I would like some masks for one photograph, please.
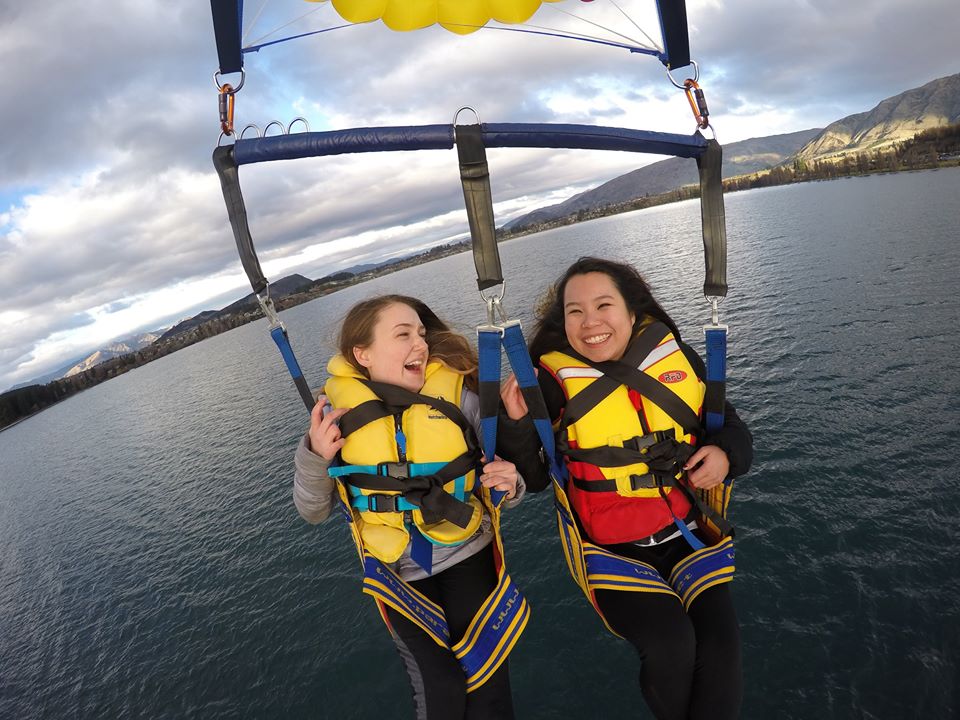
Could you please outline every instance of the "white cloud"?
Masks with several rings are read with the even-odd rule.
[[[0,8],[0,104],[4,109],[4,141],[0,149],[0,278],[7,302],[0,316],[0,388],[51,369],[66,354],[91,349],[113,337],[246,292],[210,155],[220,130],[213,74],[217,60],[208,3],[185,0],[154,4],[130,0],[92,0],[82,6],[56,0]],[[400,35],[371,24],[279,45],[248,56],[246,85],[237,96],[237,125],[306,117],[313,129],[450,122],[456,108],[473,105],[485,122],[580,122],[684,133],[693,132],[693,119],[682,92],[671,86],[657,60],[595,45],[488,30],[461,38],[437,29]],[[866,109],[888,96],[956,70],[943,64],[954,55],[953,2],[930,0],[917,4],[878,0],[843,6],[827,0],[688,1],[692,47],[720,142],[805,129]],[[299,271],[314,277],[358,262],[380,259],[458,237],[466,231],[454,151],[317,159],[240,169],[255,241],[269,279]],[[516,149],[490,151],[495,206],[501,219],[554,202],[659,158],[626,154]],[[291,19],[314,9],[300,0],[277,0],[267,6],[260,27],[276,26],[277,12]],[[338,23],[327,3],[293,33]],[[610,6],[599,1],[557,5],[593,13]],[[650,12],[651,1],[622,3],[632,14]],[[543,8],[537,22],[555,24],[556,8]]]

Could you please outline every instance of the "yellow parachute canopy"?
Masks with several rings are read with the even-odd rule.
[[[349,23],[366,23],[380,19],[389,28],[396,31],[406,31],[415,30],[438,24],[450,31],[459,34],[469,34],[482,27],[491,19],[504,24],[523,23],[533,15],[543,2],[557,2],[561,0],[330,0],[337,13]],[[328,0],[308,0],[312,2],[323,2]]]

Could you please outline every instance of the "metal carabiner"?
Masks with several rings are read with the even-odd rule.
[[[272,299],[269,295],[269,284],[267,284],[263,295],[257,293],[256,296],[261,308],[269,322],[269,331],[279,327],[285,330],[285,326],[279,318]]]
[[[235,92],[230,84],[228,83],[220,87],[219,100],[219,114],[222,133],[229,136],[234,133],[233,119],[234,121]]]
[[[705,296],[705,298],[711,306],[711,325],[715,327],[726,327],[719,324],[719,305],[725,298],[721,296]]]
[[[495,294],[488,296],[484,295],[483,290],[479,293],[486,306],[488,327],[498,327],[507,322],[506,314],[502,305],[505,289],[505,281],[501,285],[501,290],[499,294]],[[501,323],[496,322],[496,315],[500,316]]]
[[[228,83],[221,84],[219,79],[220,75],[219,71],[215,72],[214,77],[214,81],[219,93],[219,97],[218,101],[220,122],[222,131],[221,140],[223,135],[232,136],[234,132],[234,118],[235,94],[243,87],[245,80],[245,71],[241,70],[241,76],[240,83],[235,87]]]
[[[698,129],[706,129],[709,125],[708,117],[709,113],[703,91],[694,79],[688,79],[684,81],[684,90],[694,116],[697,122]]]

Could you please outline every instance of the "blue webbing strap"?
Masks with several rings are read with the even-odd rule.
[[[479,390],[481,414],[480,421],[481,425],[483,450],[486,462],[492,462],[495,456],[498,420],[501,361],[501,330],[494,326],[482,326],[477,329],[478,337],[479,375]],[[498,507],[506,493],[492,489],[490,491],[491,503],[494,507]]]
[[[707,388],[705,402],[705,418],[706,430],[709,435],[723,427],[724,419],[727,342],[727,327],[723,325],[706,325],[704,329],[706,352],[706,380]]]
[[[288,336],[283,324],[273,327],[270,331],[271,336],[278,347],[288,370],[296,386],[302,400],[308,412],[311,412],[315,404],[313,396],[299,366],[289,342]]]
[[[520,388],[523,394],[536,430],[539,436],[552,473],[558,478],[566,477],[563,469],[557,464],[553,429],[519,322],[506,325],[503,329],[503,346]]]

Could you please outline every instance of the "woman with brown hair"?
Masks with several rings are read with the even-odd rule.
[[[728,585],[733,573],[732,538],[710,537],[701,512],[710,512],[697,495],[749,470],[752,459],[752,436],[732,405],[726,402],[723,428],[709,435],[701,424],[706,387],[704,363],[692,348],[681,341],[678,329],[633,266],[587,256],[574,263],[554,286],[540,312],[529,352],[539,366],[538,381],[555,434],[557,455],[566,476],[554,484],[566,554],[570,571],[609,629],[632,644],[641,658],[639,685],[656,718],[736,718],[741,697],[739,628]],[[509,417],[517,422],[528,415],[527,407],[513,377],[501,391]],[[540,491],[551,482],[544,474],[527,473],[528,490]],[[521,434],[520,424],[507,434]]]
[[[506,658],[530,616],[527,604],[506,573],[499,533],[500,497],[511,508],[524,494],[524,483],[512,461],[481,458],[476,354],[465,338],[449,329],[423,302],[407,296],[386,295],[355,304],[342,323],[338,353],[328,364],[329,377],[312,413],[310,428],[297,449],[293,499],[301,516],[313,524],[326,519],[335,505],[343,509],[364,562],[364,591],[375,598],[409,674],[418,718],[486,719],[514,717]]]

